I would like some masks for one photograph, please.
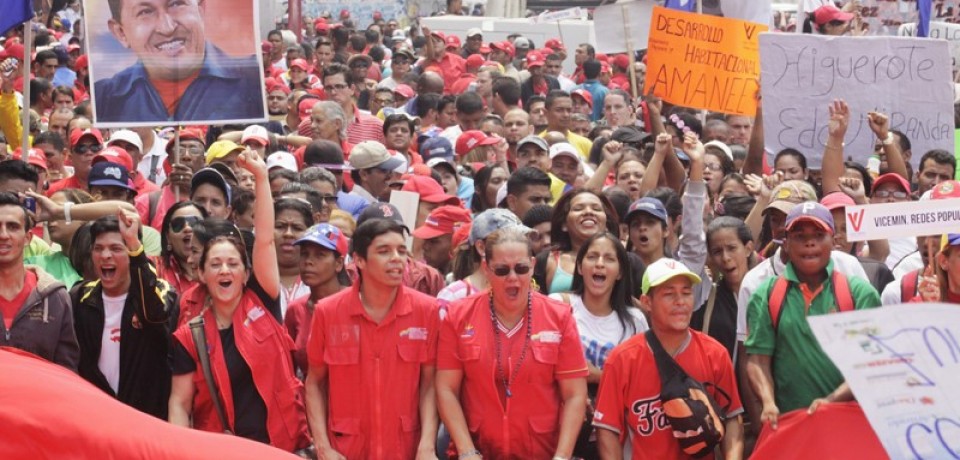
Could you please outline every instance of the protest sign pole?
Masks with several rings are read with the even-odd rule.
[[[173,153],[174,157],[172,165],[178,165],[180,158],[180,125],[176,125],[174,132],[174,149]],[[180,192],[179,187],[173,187],[175,198],[175,202],[180,202]],[[174,173],[171,169],[171,175]]]
[[[627,15],[627,8],[625,4],[621,6],[625,40],[629,66],[628,73],[630,78],[631,90],[631,95],[633,99],[636,99],[638,95],[638,89],[636,85],[635,58],[635,52],[633,46]]]
[[[24,83],[22,92],[23,96],[23,108],[21,111],[21,157],[26,161],[28,151],[30,147],[30,132],[29,128],[30,124],[30,90],[31,56],[31,50],[33,39],[32,18],[24,24],[24,34],[23,79]]]

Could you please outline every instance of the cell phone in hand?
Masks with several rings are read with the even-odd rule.
[[[16,69],[17,63],[17,59],[10,57],[12,58],[8,58],[1,63],[0,64],[0,70],[5,78],[8,78],[13,75],[13,74]]]
[[[36,213],[36,199],[32,197],[24,197],[22,200],[24,207],[33,213]]]

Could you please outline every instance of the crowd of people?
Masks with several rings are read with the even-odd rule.
[[[715,452],[727,460],[748,457],[758,431],[786,412],[854,399],[842,375],[816,342],[805,317],[917,301],[960,301],[960,234],[857,242],[846,241],[846,206],[960,198],[953,151],[931,150],[912,163],[911,139],[891,127],[889,113],[865,113],[876,142],[874,152],[848,152],[843,141],[852,113],[837,93],[819,171],[796,148],[764,154],[762,103],[752,118],[668,105],[643,90],[645,55],[602,55],[590,43],[567,44],[554,37],[539,46],[520,33],[496,42],[479,29],[447,34],[377,16],[361,31],[349,13],[312,19],[299,42],[290,31],[272,30],[261,44],[268,121],[252,125],[94,128],[80,1],[74,0],[43,25],[34,21],[34,43],[22,43],[22,28],[3,37],[0,71],[0,342],[68,368],[126,405],[179,426],[241,436],[313,459],[460,459],[683,458]],[[826,5],[810,16],[820,32],[849,33],[857,14]],[[148,1],[167,22],[203,2],[188,0],[173,3]],[[416,214],[408,217],[389,201],[395,190],[418,194]],[[24,47],[31,51],[33,74],[22,76]],[[29,126],[20,126],[21,110],[30,112]]]

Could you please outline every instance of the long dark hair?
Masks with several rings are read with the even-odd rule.
[[[574,273],[571,290],[582,298],[585,292],[585,287],[580,268],[587,253],[594,242],[604,239],[611,241],[616,252],[621,276],[614,283],[609,302],[612,309],[616,314],[623,329],[620,341],[637,333],[632,316],[628,310],[631,304],[631,294],[633,290],[633,279],[631,266],[626,249],[620,242],[618,236],[609,232],[602,232],[588,238],[578,252],[576,259],[576,269]],[[633,332],[627,334],[628,329]]]
[[[183,208],[189,207],[193,207],[198,210],[200,214],[204,219],[208,216],[204,207],[192,201],[183,201],[175,204],[169,208],[162,221],[160,234],[161,240],[161,252],[160,257],[167,266],[170,266],[172,261],[171,259],[174,255],[169,244],[169,239],[167,235],[170,230],[175,212]]]
[[[471,211],[476,214],[491,208],[497,208],[496,203],[487,203],[485,194],[487,186],[495,169],[504,167],[501,165],[496,164],[486,166],[477,171],[474,176],[474,194],[471,203]]]
[[[563,230],[567,218],[570,211],[573,199],[582,194],[590,194],[597,197],[600,201],[606,215],[606,230],[619,238],[619,221],[617,213],[610,201],[603,194],[583,188],[575,188],[563,194],[559,200],[555,203],[553,216],[551,222],[551,242],[557,250],[564,251],[568,251],[572,250],[572,241],[568,232]]]
[[[705,231],[708,254],[709,255],[712,235],[721,230],[729,229],[735,232],[739,241],[745,246],[753,241],[753,233],[743,220],[730,216],[722,216],[716,218],[710,222]],[[756,265],[757,253],[752,251],[748,257],[747,261],[748,265],[747,270],[751,269]]]

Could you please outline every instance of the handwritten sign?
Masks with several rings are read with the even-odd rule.
[[[846,207],[845,212],[847,241],[856,241],[936,235],[947,233],[960,233],[960,199],[947,199],[945,200],[932,200],[906,203],[891,203],[851,206]]]
[[[930,22],[928,38],[946,40],[949,44],[950,53],[954,70],[960,70],[960,39],[960,25],[941,22]],[[901,25],[898,30],[898,36],[917,37],[917,25],[913,23]]]
[[[536,23],[543,23],[571,19],[581,19],[586,15],[586,11],[579,7],[575,7],[558,11],[548,12],[544,12],[537,16],[531,18],[531,22]]]
[[[874,150],[875,136],[869,127],[867,116],[868,111],[880,111],[890,116],[891,128],[903,132],[911,142],[915,168],[924,152],[934,149],[952,150],[954,141],[953,91],[949,53],[946,41],[901,37],[830,37],[821,35],[764,33],[760,37],[765,144],[768,153],[775,153],[787,148],[794,148],[805,154],[811,167],[819,168],[828,134],[829,103],[841,97],[850,105],[851,117],[845,140],[844,156],[865,164]]]
[[[681,106],[711,110],[725,113],[752,116],[756,110],[756,95],[760,70],[758,35],[768,26],[737,20],[689,13],[656,7],[651,20],[647,60],[646,89],[653,88],[654,94],[667,101]]]
[[[960,383],[960,317],[957,305],[935,304],[909,304],[853,312],[808,317],[809,323],[823,350],[841,371],[890,457],[894,459],[932,459],[955,458],[960,449],[960,397],[956,391]]]
[[[624,53],[631,49],[641,49],[647,44],[650,27],[651,14],[655,6],[654,0],[638,0],[634,1],[598,6],[594,11],[593,19],[594,23],[595,47],[596,52],[609,54]]]

